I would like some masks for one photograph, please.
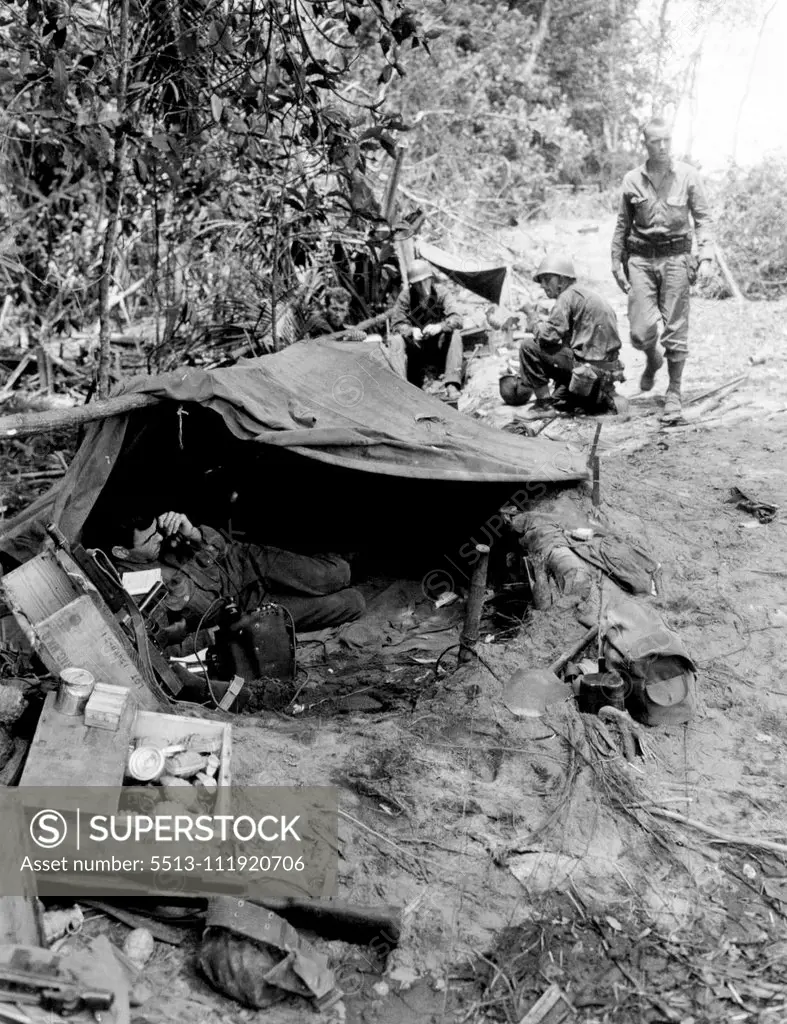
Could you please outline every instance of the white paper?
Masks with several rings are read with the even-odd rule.
[[[154,586],[162,581],[162,575],[160,567],[151,569],[127,572],[122,573],[122,584],[125,590],[133,597],[146,596]]]

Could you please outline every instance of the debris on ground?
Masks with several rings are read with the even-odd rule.
[[[156,905],[110,894],[58,903],[44,894],[39,950],[6,935],[0,989],[32,1018],[43,974],[69,1004],[91,991],[109,1020],[296,1023],[308,1015],[360,1024],[438,1020],[532,1024],[747,1020],[764,1024],[787,1016],[784,924],[787,907],[783,814],[785,728],[780,639],[787,615],[781,584],[787,573],[779,540],[784,444],[773,423],[783,407],[783,354],[775,342],[754,360],[721,351],[734,314],[700,302],[698,352],[680,427],[658,430],[659,397],[629,393],[632,419],[604,416],[600,486],[547,487],[523,509],[514,502],[466,539],[470,553],[489,540],[492,549],[481,620],[467,642],[472,565],[433,586],[389,571],[370,574],[362,584],[368,612],[360,621],[299,637],[292,678],[261,678],[238,714],[176,698],[177,680],[142,661],[122,618],[87,574],[80,554],[54,545],[1,578],[7,611],[0,619],[0,781],[3,787],[106,784],[159,791],[183,814],[174,793],[193,790],[205,811],[245,787],[334,787],[339,801],[335,897],[272,897],[241,920],[183,895],[170,872]],[[500,405],[497,375],[516,352],[476,350],[458,411],[507,433],[564,441],[583,459],[593,448],[594,422],[584,416],[526,423],[524,410]],[[65,473],[78,444],[75,430],[5,440],[1,491],[5,519],[27,507]],[[37,388],[35,357],[7,358],[3,414],[55,408],[84,398],[79,378],[52,360],[53,394],[27,400],[24,384]],[[78,667],[94,676],[88,713],[56,710],[63,670]],[[435,441],[453,411],[442,407],[416,416]],[[193,675],[207,671],[197,655]]]

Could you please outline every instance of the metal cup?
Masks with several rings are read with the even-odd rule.
[[[55,710],[62,714],[74,717],[82,715],[88,700],[95,686],[95,680],[92,674],[86,670],[78,668],[68,668],[61,671],[60,676],[61,681],[55,702]]]

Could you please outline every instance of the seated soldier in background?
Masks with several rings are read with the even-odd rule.
[[[307,320],[306,335],[309,339],[344,331],[344,340],[356,342],[365,340],[366,333],[347,324],[350,309],[351,297],[348,291],[341,287],[331,287],[325,290],[322,307]]]
[[[455,401],[459,396],[463,379],[463,346],[461,334],[463,319],[448,290],[434,281],[434,273],[430,264],[423,260],[416,260],[408,269],[409,286],[400,292],[391,314],[391,334],[387,341],[398,366],[406,367],[406,380],[423,387],[426,369],[431,367],[442,373],[447,401]]]
[[[169,512],[160,515],[134,514],[118,522],[110,555],[118,569],[125,572],[160,567],[167,593],[160,616],[153,622],[158,628],[155,638],[169,656],[183,657],[210,644],[209,628],[217,624],[224,600],[232,599],[242,613],[252,611],[267,601],[282,605],[291,613],[296,631],[314,631],[359,619],[365,611],[364,597],[350,586],[350,565],[340,557],[332,554],[309,556],[246,542],[229,542],[209,526],[194,527],[183,513]]]
[[[621,345],[615,312],[607,301],[589,287],[577,283],[573,261],[567,257],[549,253],[543,260],[534,277],[554,304],[547,316],[538,315],[533,305],[525,304],[520,308],[527,314],[529,333],[521,343],[519,355],[520,375],[517,379],[504,378],[501,382],[501,395],[508,405],[523,405],[535,394],[534,411],[583,412],[590,414],[617,412],[624,400],[614,392],[615,381],[623,380],[623,366],[617,358]],[[551,394],[549,380],[556,382]]]

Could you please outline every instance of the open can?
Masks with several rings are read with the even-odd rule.
[[[61,681],[55,702],[55,710],[62,714],[74,717],[82,715],[88,700],[95,686],[95,679],[89,671],[78,668],[66,668],[59,673]]]
[[[153,746],[139,746],[130,753],[127,764],[127,772],[130,777],[139,782],[150,782],[157,781],[165,771],[165,756],[162,750]]]

